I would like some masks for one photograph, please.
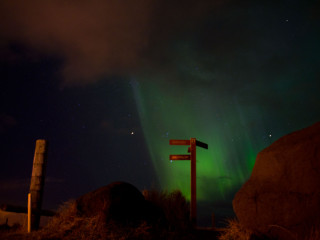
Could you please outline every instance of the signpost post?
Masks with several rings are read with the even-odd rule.
[[[169,143],[171,145],[189,145],[188,152],[190,152],[190,155],[170,155],[169,159],[172,160],[191,160],[191,193],[190,212],[190,219],[193,225],[196,226],[197,207],[196,202],[196,146],[202,147],[203,148],[208,149],[208,144],[201,142],[196,140],[196,138],[192,138],[189,140],[170,140]]]
[[[196,140],[195,138],[191,138],[190,148],[191,162],[191,195],[190,210],[190,214],[191,222],[195,227],[196,225],[197,208],[196,199]]]

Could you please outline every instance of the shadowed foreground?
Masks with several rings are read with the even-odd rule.
[[[26,230],[25,226],[14,226],[10,228],[7,226],[3,225],[0,234],[0,239],[16,239],[27,240],[31,239],[48,240],[57,240],[61,239],[70,240],[80,240],[85,239],[98,240],[111,239],[109,240],[124,239],[178,239],[216,239],[216,231],[200,230],[196,230],[192,228],[188,217],[189,211],[189,205],[179,190],[170,193],[153,191],[144,191],[144,197],[148,204],[164,214],[159,214],[160,218],[152,221],[128,222],[124,223],[119,221],[107,218],[105,212],[101,211],[91,216],[83,215],[76,201],[71,201],[64,204],[59,211],[46,226],[39,230],[28,234]]]
[[[132,240],[139,239],[143,240],[156,239],[168,239],[197,240],[195,239],[212,240],[216,239],[223,240],[273,240],[270,237],[261,235],[260,233],[247,229],[236,220],[228,219],[228,227],[217,231],[206,229],[192,229],[189,225],[186,229],[185,225],[179,226],[179,222],[169,228],[165,228],[155,225],[149,225],[144,222],[137,226],[121,226],[111,222],[102,225],[101,216],[89,217],[82,217],[78,216],[75,201],[64,204],[57,215],[56,214],[48,225],[38,231],[27,234],[25,226],[16,225],[11,227],[4,225],[0,225],[0,240],[58,240],[62,239],[67,240],[82,240],[86,239],[97,240],[117,240],[121,239],[126,240]],[[174,205],[172,200],[176,199],[180,192],[175,192],[170,194],[164,193],[150,192],[153,199],[163,203],[167,206],[167,210],[171,211]],[[313,229],[303,240],[320,240],[320,233],[319,229]],[[174,214],[173,218],[179,216]],[[164,203],[165,198],[168,202]]]

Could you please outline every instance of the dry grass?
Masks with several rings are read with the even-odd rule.
[[[91,239],[89,240],[111,239],[109,240],[117,239],[121,240],[132,239],[150,239],[150,227],[146,223],[142,223],[136,227],[132,227],[128,226],[124,227],[119,226],[112,222],[106,222],[103,213],[93,217],[81,217],[78,212],[76,206],[75,202],[70,202],[65,205],[57,216],[44,228],[37,233],[39,240],[53,240],[57,239],[76,240],[84,240]]]
[[[67,240],[101,240],[106,239],[111,240],[142,239],[140,240],[148,239],[152,239],[149,230],[151,228],[144,223],[137,227],[120,227],[111,222],[106,223],[103,219],[103,215],[100,215],[88,218],[79,216],[75,202],[66,202],[59,211],[58,215],[54,216],[52,220],[43,228],[30,234],[26,233],[26,228],[21,227],[19,228],[3,231],[0,235],[1,240],[11,239],[24,240],[58,240],[62,239]]]
[[[120,226],[112,222],[106,222],[103,214],[88,218],[80,216],[75,203],[71,201],[64,204],[60,209],[55,217],[54,216],[47,226],[30,234],[26,233],[26,227],[18,226],[11,228],[5,225],[0,226],[0,240],[7,240],[66,240],[138,240],[163,239],[172,240],[176,239],[183,240],[187,240],[204,239],[203,237],[199,237],[196,231],[192,231],[189,219],[189,205],[183,196],[180,191],[174,191],[170,193],[166,192],[160,192],[154,190],[150,191],[144,191],[145,198],[163,210],[165,215],[168,220],[168,225],[165,227],[150,226],[146,222],[142,222],[139,226]],[[262,239],[272,239],[247,229],[240,224],[236,219],[229,219],[227,227],[220,230],[219,240],[239,240]],[[320,240],[320,228],[313,228],[309,235],[302,240]],[[204,238],[214,240],[215,238]]]
[[[221,229],[221,232],[218,238],[220,240],[250,240],[253,233],[252,231],[245,228],[235,219],[229,219],[227,220],[228,226],[225,228]]]
[[[227,221],[228,225],[226,228],[222,229],[220,234],[218,238],[220,240],[241,240],[260,239],[272,239],[272,238],[257,232],[247,229],[239,223],[239,221],[235,219],[230,219],[228,220]],[[315,228],[315,227],[311,229],[310,234],[303,239],[304,240],[320,240],[320,228]],[[273,225],[273,227],[275,227],[282,228],[283,232],[286,233],[286,239],[290,238],[288,239],[301,240],[289,231],[280,226]]]
[[[52,218],[48,225],[41,229],[28,234],[25,227],[13,229],[7,229],[4,231],[0,231],[0,240],[10,239],[25,240],[58,240],[62,239],[67,240],[129,240],[168,239],[196,239],[186,230],[189,226],[189,206],[180,191],[175,191],[170,193],[153,191],[145,191],[147,200],[162,209],[168,221],[168,225],[159,227],[155,226],[149,226],[146,222],[142,222],[139,226],[120,226],[111,221],[105,222],[106,218],[102,212],[94,217],[83,217],[78,211],[75,201],[71,201],[64,204],[59,210],[57,215]],[[186,231],[178,231],[182,229]]]

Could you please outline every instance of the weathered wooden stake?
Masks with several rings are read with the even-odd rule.
[[[32,208],[31,225],[32,229],[30,230],[35,230],[39,228],[40,219],[43,194],[44,185],[45,181],[45,174],[47,158],[47,151],[48,145],[46,140],[37,140],[35,149],[33,165],[31,181],[30,187],[31,199],[31,210]]]

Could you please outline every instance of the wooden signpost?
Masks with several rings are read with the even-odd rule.
[[[196,146],[202,147],[203,148],[208,149],[208,144],[201,142],[196,140],[196,138],[192,138],[189,140],[170,140],[169,143],[171,145],[189,145],[188,151],[191,155],[170,155],[170,160],[191,160],[191,192],[190,213],[190,219],[193,225],[196,226],[196,218],[197,214],[196,205]]]

